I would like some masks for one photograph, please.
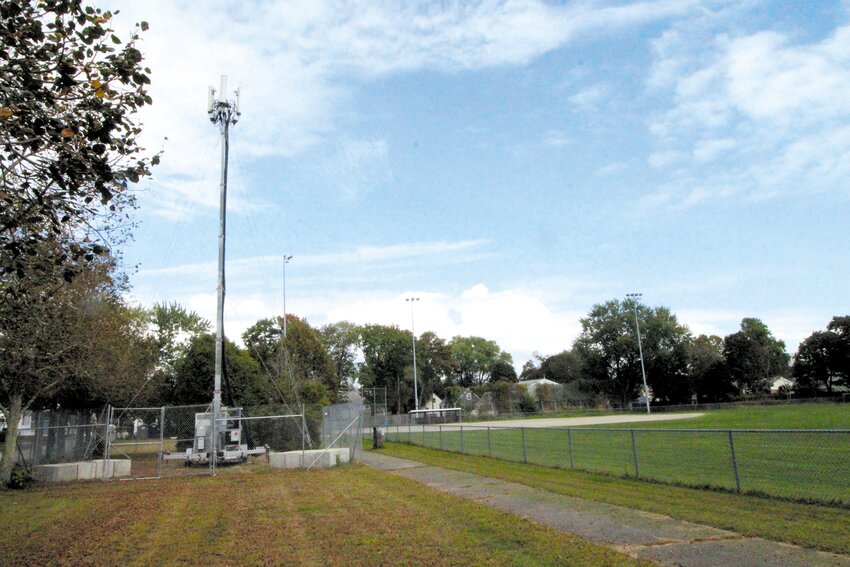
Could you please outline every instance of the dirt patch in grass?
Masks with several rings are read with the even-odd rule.
[[[639,565],[644,563],[590,543],[468,501],[457,499],[403,478],[357,465],[322,471],[274,471],[237,467],[222,470],[217,478],[166,479],[158,481],[83,483],[44,487],[33,491],[0,494],[0,560],[4,564],[29,565],[147,565],[167,563],[232,565],[255,564],[321,565],[380,565],[384,564],[437,565]]]

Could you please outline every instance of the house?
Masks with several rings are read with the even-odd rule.
[[[423,409],[430,410],[441,409],[443,403],[442,399],[437,396],[436,394],[432,394],[431,396],[425,404]]]
[[[456,402],[454,406],[460,407],[467,411],[473,410],[480,400],[480,396],[479,396],[470,389],[466,389],[459,397]]]
[[[553,381],[545,378],[539,378],[541,379],[536,379],[520,381],[517,385],[525,388],[531,396],[535,396],[536,390],[541,386],[547,385],[553,388],[558,388],[562,386],[558,383]]]

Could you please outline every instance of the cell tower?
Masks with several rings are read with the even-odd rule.
[[[241,114],[239,110],[239,89],[235,90],[233,99],[227,99],[227,77],[222,74],[218,92],[210,85],[208,99],[208,115],[212,123],[219,126],[222,139],[222,155],[220,191],[220,215],[217,294],[217,309],[215,355],[215,374],[211,425],[210,464],[213,474],[215,474],[219,437],[218,433],[220,425],[219,421],[221,414],[221,388],[224,345],[224,332],[225,262],[226,220],[226,202],[230,128],[237,123]]]

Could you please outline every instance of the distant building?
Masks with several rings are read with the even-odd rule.
[[[532,397],[535,395],[536,391],[540,386],[547,385],[553,388],[558,388],[562,386],[558,383],[553,381],[545,378],[538,379],[526,380],[518,382],[518,386],[524,387]]]
[[[784,377],[779,377],[772,381],[770,388],[771,394],[775,395],[783,391],[790,391],[792,388],[793,390],[794,382]]]
[[[423,409],[431,410],[440,409],[442,408],[443,403],[442,399],[437,396],[436,394],[432,394],[428,401],[426,403]]]

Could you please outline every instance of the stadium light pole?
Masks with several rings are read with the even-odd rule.
[[[285,339],[287,334],[286,309],[286,265],[293,259],[293,255],[284,255],[283,258],[283,335]]]
[[[419,301],[419,297],[413,297],[411,298],[406,298],[405,301],[410,302],[411,310],[411,328],[413,340],[413,363],[414,385],[415,406],[415,410],[419,410],[417,375],[416,356],[416,341],[415,330],[414,311],[413,306],[415,302]]]
[[[629,293],[625,296],[631,300],[634,310],[635,319],[639,350],[643,383],[644,389],[644,393],[646,404],[646,408],[648,415],[650,412],[649,391],[647,383],[642,348],[640,332],[637,309],[638,300],[642,297],[643,293]]]

